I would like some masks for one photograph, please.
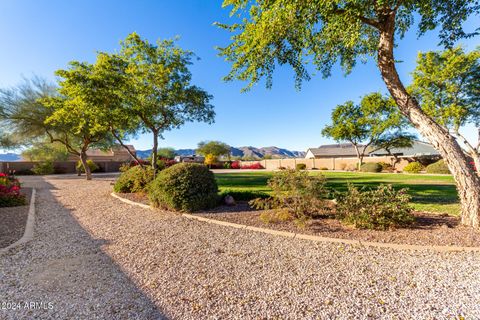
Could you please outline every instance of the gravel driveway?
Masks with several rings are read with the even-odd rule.
[[[480,318],[480,253],[464,253],[403,252],[385,249],[351,247],[344,245],[317,243],[296,239],[290,239],[193,221],[172,214],[133,207],[110,197],[112,179],[105,175],[90,182],[70,177],[53,177],[44,178],[27,178],[26,185],[38,187],[36,237],[27,246],[0,258],[0,318],[15,319],[38,317],[88,319],[205,319],[320,318],[324,319],[341,318],[384,318],[449,319],[460,316],[470,319]],[[20,310],[10,310],[8,302],[20,303]],[[38,303],[25,309],[24,301]]]

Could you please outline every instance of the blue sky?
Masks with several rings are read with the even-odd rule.
[[[130,1],[124,0],[51,0],[47,1],[29,0],[1,0],[0,5],[0,36],[3,48],[0,52],[0,87],[13,86],[21,81],[22,76],[29,77],[34,74],[54,80],[53,71],[66,66],[70,60],[94,61],[96,51],[118,51],[120,41],[133,31],[150,40],[180,36],[179,45],[196,53],[201,59],[191,67],[194,83],[212,93],[217,114],[215,124],[188,124],[180,129],[165,134],[165,140],[160,142],[160,146],[172,146],[176,148],[193,148],[202,140],[220,140],[234,146],[275,146],[298,150],[305,150],[330,141],[321,137],[320,131],[329,121],[331,108],[348,100],[358,101],[361,96],[372,91],[387,92],[373,61],[359,66],[346,78],[338,67],[333,72],[333,76],[327,79],[317,76],[304,84],[301,91],[295,90],[292,71],[287,66],[277,69],[272,89],[267,90],[262,82],[246,93],[240,93],[243,84],[238,82],[226,83],[221,80],[228,73],[230,66],[218,54],[214,47],[228,44],[230,34],[212,25],[216,21],[229,22],[229,10],[220,8],[222,1],[188,0],[181,1],[143,0]],[[408,84],[418,51],[437,50],[438,36],[434,31],[421,38],[416,39],[416,30],[412,29],[399,44],[396,53],[397,59],[403,61],[398,67],[402,80]],[[131,142],[139,149],[149,149],[152,144],[150,136],[144,135]],[[462,42],[468,50],[480,45],[478,37]],[[476,131],[470,126],[463,131],[475,142]],[[469,20],[466,27],[471,30],[478,25],[478,16]]]

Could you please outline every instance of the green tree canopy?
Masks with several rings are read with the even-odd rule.
[[[46,124],[45,121],[51,114],[51,110],[39,101],[44,98],[52,96],[56,94],[56,87],[42,78],[36,77],[29,79],[25,79],[16,87],[0,89],[0,120],[1,130],[0,135],[3,147],[11,147],[28,146],[35,143],[44,141],[46,135],[53,136],[65,135],[61,132],[55,132],[54,128]]]
[[[69,152],[79,157],[83,165],[88,180],[92,179],[90,168],[87,164],[87,150],[93,146],[99,147],[104,149],[110,147],[114,144],[108,121],[106,121],[105,110],[99,107],[94,98],[90,89],[91,80],[95,66],[90,64],[72,61],[69,69],[59,70],[55,73],[61,78],[59,81],[58,96],[50,97],[40,100],[51,110],[51,114],[45,121],[46,124],[54,128],[55,130],[68,133],[65,137],[51,138],[52,142],[56,141],[64,144]]]
[[[158,149],[157,153],[159,157],[169,159],[174,159],[176,155],[176,153],[174,149],[170,147],[165,147],[163,148],[158,148]]]
[[[248,82],[248,88],[266,76],[267,86],[271,86],[273,73],[277,64],[292,66],[296,76],[296,84],[299,88],[302,81],[311,79],[307,67],[310,61],[325,77],[329,76],[333,66],[339,63],[345,72],[349,73],[358,62],[365,62],[368,56],[377,57],[381,34],[389,15],[394,19],[394,33],[401,38],[418,21],[418,36],[439,27],[440,44],[450,46],[458,39],[474,36],[476,32],[468,32],[463,29],[462,24],[470,14],[479,12],[480,8],[478,1],[459,0],[439,1],[434,0],[404,1],[391,0],[367,1],[348,0],[302,1],[275,0],[271,1],[233,0],[224,0],[223,7],[231,7],[231,15],[237,17],[240,22],[229,25],[216,23],[221,27],[234,33],[231,44],[220,49],[220,54],[233,63],[231,71],[225,80],[237,79]],[[414,19],[417,14],[420,19]]]
[[[469,154],[475,160],[476,166],[480,168],[480,143],[472,143],[461,134],[460,129],[470,123],[480,128],[480,48],[466,53],[462,47],[456,47],[442,51],[432,51],[418,54],[417,65],[413,73],[413,81],[409,89],[419,102],[423,110],[428,114],[439,124],[449,131],[463,143]]]
[[[380,139],[393,130],[397,130],[403,126],[405,122],[403,117],[398,111],[394,102],[391,98],[382,96],[380,93],[372,93],[364,96],[359,104],[356,104],[352,101],[348,101],[342,105],[338,105],[332,112],[332,124],[327,126],[322,130],[322,134],[339,142],[349,141],[355,149],[359,160],[359,166],[361,165],[366,152],[370,147],[378,143]]]
[[[196,150],[197,153],[205,156],[210,155],[215,156],[213,157],[227,156],[231,153],[230,152],[231,147],[227,144],[219,141],[203,141],[198,143],[198,146]]]
[[[129,80],[128,89],[124,93],[124,99],[131,113],[135,114],[140,120],[141,126],[144,132],[149,132],[153,134],[152,166],[156,169],[157,159],[158,140],[164,132],[180,127],[187,122],[196,121],[212,123],[215,115],[213,107],[210,103],[212,96],[202,89],[190,83],[192,77],[189,67],[192,63],[193,53],[176,46],[173,40],[158,41],[156,45],[140,38],[138,34],[132,33],[122,42],[121,55],[128,65],[126,73]]]
[[[67,161],[69,154],[64,144],[58,142],[52,143],[48,140],[44,142],[39,142],[34,144],[29,148],[21,152],[22,158],[27,159],[31,161]]]

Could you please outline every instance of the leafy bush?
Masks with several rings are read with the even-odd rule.
[[[258,162],[256,163],[250,164],[241,166],[241,169],[264,169],[262,165]]]
[[[264,199],[255,199],[250,201],[250,205],[257,209],[268,210],[272,209],[279,210],[287,210],[291,215],[295,222],[302,225],[314,215],[328,209],[324,199],[327,197],[328,193],[325,187],[325,178],[320,175],[310,176],[306,171],[287,170],[275,172],[268,182],[268,184],[273,191],[271,197]]]
[[[0,173],[0,207],[9,207],[25,205],[27,204],[25,196],[20,193],[21,188],[20,184],[18,180],[12,176],[8,175],[4,173]]]
[[[223,169],[231,169],[231,167],[232,163],[228,161],[224,162],[223,163]]]
[[[121,174],[114,184],[114,191],[121,193],[132,193],[143,192],[147,186],[153,179],[153,167],[146,167],[134,166]]]
[[[411,198],[407,193],[407,189],[402,189],[397,191],[390,185],[380,185],[375,189],[367,191],[359,190],[350,184],[346,193],[339,193],[337,197],[337,217],[347,224],[351,224],[358,228],[365,229],[373,229],[384,230],[409,225],[415,220],[411,213],[413,209],[409,204]]]
[[[363,172],[375,172],[377,173],[382,171],[382,167],[380,164],[376,163],[375,163],[369,162],[371,163],[365,163],[360,167],[360,171]]]
[[[34,174],[39,175],[44,175],[53,174],[54,172],[54,167],[53,162],[49,161],[43,161],[45,162],[40,162],[35,164],[32,169],[31,169]]]
[[[390,163],[382,162],[377,163],[381,166],[383,172],[384,171],[391,171],[393,170],[393,166]]]
[[[403,171],[409,173],[418,173],[423,170],[423,165],[418,162],[411,162],[404,167]]]
[[[267,224],[283,222],[293,220],[293,216],[292,215],[288,210],[284,209],[277,209],[279,210],[271,211],[265,211],[261,213],[259,217],[261,221]]]
[[[306,170],[306,164],[301,163],[297,163],[299,164],[296,164],[296,170]]]
[[[450,174],[450,171],[444,160],[443,159],[427,166],[426,168],[426,172],[432,174]]]
[[[87,162],[87,166],[90,168],[90,172],[94,172],[98,170],[99,168],[97,164],[93,161],[89,159],[89,160],[85,161]],[[85,170],[81,161],[78,161],[76,167],[77,172],[80,172],[85,173]]]
[[[205,209],[216,206],[218,199],[218,187],[213,173],[204,165],[189,163],[182,163],[163,170],[151,184],[148,189],[149,198],[154,206],[161,207],[181,211],[193,211]]]
[[[321,167],[320,170],[330,170],[326,167]]]

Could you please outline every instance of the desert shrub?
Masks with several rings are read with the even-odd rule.
[[[365,163],[360,167],[360,171],[363,172],[373,172],[377,173],[382,171],[382,167],[380,164],[371,162],[369,163]]]
[[[39,175],[44,175],[53,174],[54,172],[54,166],[52,161],[43,161],[45,162],[40,162],[35,164],[31,170],[34,174]]]
[[[269,194],[260,191],[242,190],[223,190],[220,194],[220,200],[222,200],[228,195],[232,196],[236,201],[249,201],[258,198],[268,198]]]
[[[378,163],[381,167],[383,172],[384,171],[391,171],[393,170],[393,166],[389,163],[385,162],[378,162]]]
[[[429,165],[426,167],[426,171],[427,173],[436,174],[450,174],[450,171],[444,160],[443,159]]]
[[[242,164],[241,169],[264,169],[262,165],[258,162],[255,162],[257,163],[243,165]]]
[[[264,199],[259,198],[250,201],[250,205],[256,209],[267,210],[273,209],[276,210],[285,210],[289,212],[297,224],[302,225],[314,215],[327,210],[325,199],[329,194],[325,187],[325,178],[321,175],[310,176],[307,172],[303,171],[289,170],[275,172],[268,182],[268,184],[273,191],[271,197]]]
[[[297,169],[295,170],[306,170],[306,164],[301,163],[297,163],[299,164],[296,164],[295,168]]]
[[[25,205],[27,204],[25,196],[20,193],[21,186],[18,180],[12,176],[8,175],[4,173],[0,173],[0,207],[9,207]]]
[[[90,172],[94,172],[98,170],[99,168],[97,164],[93,161],[89,159],[89,160],[85,161],[87,162],[87,166],[90,168]],[[79,172],[85,173],[85,170],[81,161],[78,161],[76,165],[76,169],[78,173]]]
[[[423,170],[423,165],[418,162],[411,162],[404,167],[403,171],[409,173],[418,173]]]
[[[320,170],[330,170],[326,167],[321,167]]]
[[[153,168],[149,167],[134,166],[121,174],[114,184],[114,191],[121,193],[134,193],[141,192],[145,191],[146,186],[153,180]]]
[[[277,170],[287,170],[287,168],[283,166],[281,166],[277,168],[279,169]]]
[[[358,228],[365,229],[372,229],[385,230],[408,225],[415,221],[412,212],[412,208],[409,204],[411,198],[407,193],[407,189],[396,190],[390,185],[380,185],[375,189],[366,191],[358,189],[350,184],[347,192],[337,194],[337,208],[336,206],[337,217],[347,224],[351,224]]]
[[[200,164],[186,163],[182,163],[163,170],[151,184],[148,189],[149,199],[154,206],[166,208],[181,211],[196,211],[213,207],[217,204],[218,198],[218,189],[214,174],[205,166]]]
[[[311,168],[311,170],[319,170],[318,168],[315,167]],[[320,170],[322,170],[320,169]]]
[[[166,164],[165,160],[161,159],[160,159],[158,160],[157,161],[157,171],[160,171],[165,169],[166,168]]]
[[[281,222],[290,221],[294,219],[292,215],[288,210],[284,209],[279,209],[277,210],[269,211],[265,211],[261,213],[259,217],[261,221],[267,224],[273,223],[277,223]]]
[[[124,163],[120,165],[119,170],[119,171],[123,173],[124,172],[128,171],[131,168],[129,164],[128,163]]]

